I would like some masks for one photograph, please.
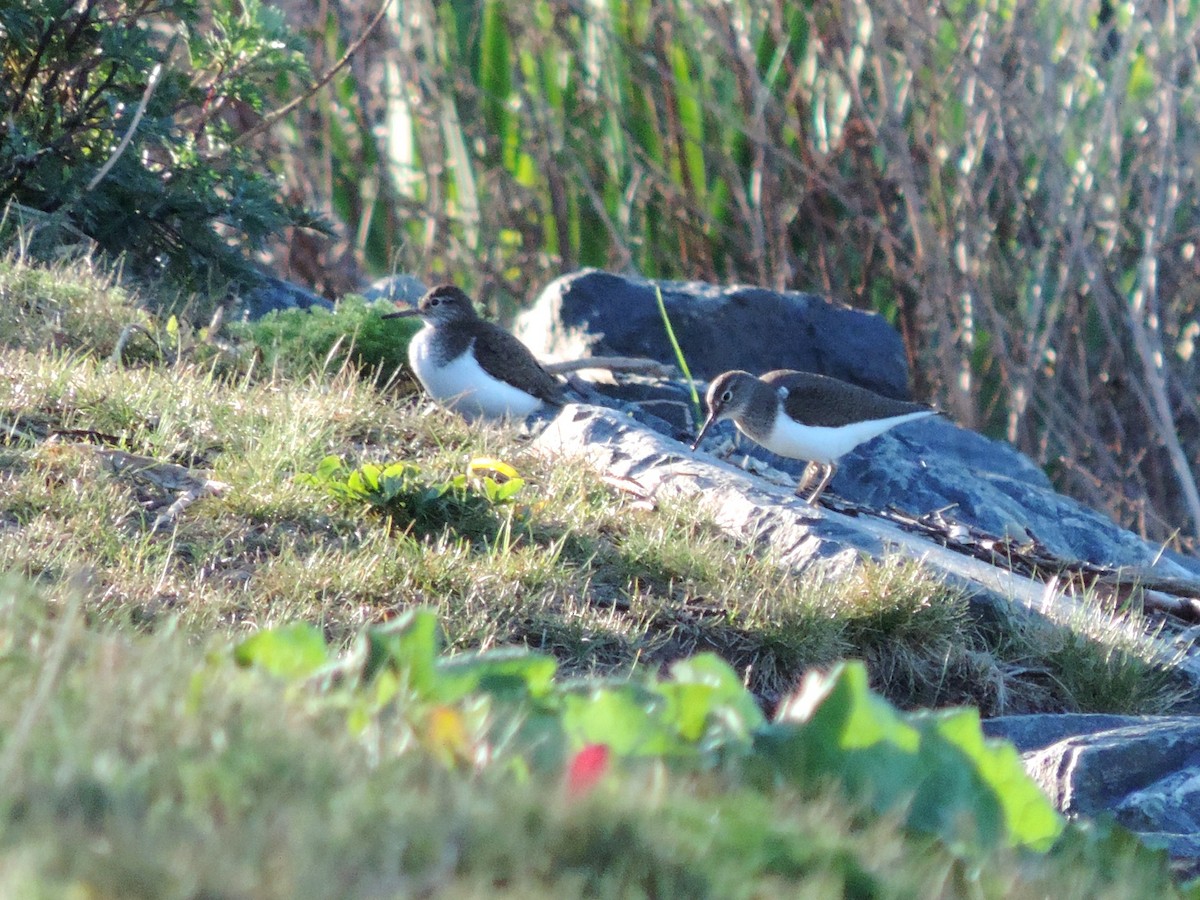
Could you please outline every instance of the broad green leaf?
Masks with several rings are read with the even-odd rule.
[[[292,624],[258,632],[237,645],[234,652],[236,662],[242,666],[255,666],[281,677],[292,679],[302,678],[312,674],[328,662],[328,655],[325,640],[320,630],[306,622],[297,622]]]
[[[464,654],[439,661],[437,668],[437,696],[443,702],[451,702],[468,694],[479,691],[498,696],[523,696],[533,698],[546,696],[552,689],[558,664],[552,656],[534,653],[518,648],[505,648],[477,654]]]
[[[330,455],[323,458],[317,467],[315,473],[318,478],[326,481],[336,477],[344,471],[344,465],[342,459],[335,455]]]
[[[938,834],[947,841],[977,849],[1004,843],[1046,850],[1061,831],[1062,821],[1024,769],[1012,746],[984,740],[976,711],[960,710],[902,715],[868,689],[865,666],[855,661],[837,666],[827,677],[810,675],[797,698],[787,705],[786,719],[761,730],[755,740],[760,759],[784,777],[802,783],[831,778],[841,781],[851,795],[881,812],[906,809],[910,827]]]
[[[382,670],[391,669],[399,674],[402,680],[424,699],[433,697],[437,678],[436,661],[440,646],[436,613],[426,608],[416,608],[405,612],[390,622],[368,628],[365,634],[367,652],[363,667],[363,680],[369,682]]]
[[[663,723],[660,714],[663,704],[662,699],[633,683],[612,688],[600,688],[585,694],[569,694],[564,699],[563,727],[570,741],[578,747],[588,744],[605,744],[619,755],[636,756],[659,755],[676,752],[680,746],[671,728]]]
[[[666,700],[663,716],[684,740],[695,744],[704,735],[710,716],[716,709],[716,691],[713,686],[699,682],[685,683],[663,682],[654,686],[654,690]]]
[[[486,496],[491,504],[501,504],[512,500],[525,486],[524,480],[519,478],[512,479],[499,483],[490,478],[486,478],[483,483]]]
[[[911,719],[922,732],[922,757],[935,763],[930,767],[928,784],[939,790],[931,793],[923,786],[914,802],[912,815],[929,815],[928,811],[919,809],[927,792],[935,800],[949,782],[945,775],[951,768],[970,774],[967,785],[970,795],[963,800],[975,809],[980,828],[995,832],[980,835],[980,840],[986,843],[1007,838],[1008,844],[1029,846],[1038,850],[1047,850],[1062,830],[1064,822],[1049,800],[1027,773],[1017,750],[1007,741],[986,740],[981,729],[978,710],[959,709],[932,713],[913,713]],[[996,822],[989,822],[981,815],[984,810],[994,813]],[[994,810],[988,809],[987,797],[994,799]]]
[[[748,734],[765,724],[765,718],[753,696],[746,688],[735,670],[719,656],[713,653],[703,653],[676,662],[669,668],[674,681],[683,684],[703,684],[712,688],[715,711],[723,716],[726,710],[736,716],[736,730],[742,734]]]

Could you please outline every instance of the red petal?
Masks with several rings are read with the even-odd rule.
[[[571,796],[582,796],[591,791],[608,770],[610,757],[610,750],[606,744],[590,744],[581,749],[572,759],[567,769],[566,784],[567,793]]]

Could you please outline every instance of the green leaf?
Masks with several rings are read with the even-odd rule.
[[[238,644],[234,651],[234,658],[239,665],[247,667],[253,666],[261,668],[274,675],[290,679],[304,678],[314,673],[329,661],[324,636],[315,626],[305,622],[297,622],[283,627],[260,631]]]
[[[568,694],[564,700],[563,727],[570,740],[577,746],[594,743],[604,744],[619,755],[635,756],[660,755],[677,752],[681,746],[670,728],[665,726],[660,715],[662,700],[651,692],[633,683],[614,688],[601,688],[585,694]]]
[[[801,784],[830,779],[839,780],[853,797],[882,812],[906,808],[910,827],[939,834],[945,840],[969,848],[988,849],[1000,842],[1046,850],[1062,830],[1062,820],[1024,769],[1013,747],[985,740],[973,709],[902,715],[868,689],[866,668],[859,662],[841,664],[826,676],[809,675],[798,697],[786,706],[787,719],[762,729],[756,737],[756,751],[779,775]]]
[[[676,662],[669,668],[674,681],[680,684],[702,684],[712,689],[713,713],[721,716],[726,724],[733,727],[738,734],[747,735],[765,725],[765,718],[753,696],[746,688],[735,670],[716,653],[703,653]]]
[[[914,800],[911,818],[922,820],[913,824],[941,824],[943,830],[952,823],[939,822],[938,807],[969,804],[974,807],[978,826],[988,833],[979,835],[985,845],[1006,838],[1009,844],[1026,846],[1043,851],[1049,848],[1063,829],[1063,820],[1038,786],[1027,774],[1018,752],[1011,743],[985,739],[980,724],[978,710],[959,709],[930,713],[913,713],[911,719],[922,733],[922,758],[928,760],[927,777]],[[946,777],[951,771],[967,773],[970,778],[952,779]],[[959,799],[949,792],[952,784],[968,795]],[[995,800],[994,808],[987,798]]]
[[[465,654],[438,661],[436,695],[440,702],[451,702],[474,692],[484,692],[494,696],[539,698],[547,696],[553,687],[557,664],[553,657],[543,654],[535,654],[520,648],[506,648],[477,654]]]
[[[679,736],[691,743],[698,742],[705,732],[709,719],[715,708],[715,689],[710,685],[702,683],[682,683],[664,682],[655,685],[654,690],[667,701],[663,718],[672,723]]]
[[[436,613],[424,607],[408,610],[390,622],[368,628],[365,634],[367,650],[362,673],[364,681],[370,682],[383,670],[395,671],[422,699],[433,699],[437,679],[436,661],[440,646]]]

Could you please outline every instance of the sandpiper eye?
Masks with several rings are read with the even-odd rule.
[[[429,301],[429,306],[435,306],[439,305],[440,301],[439,297],[432,297]]]
[[[727,402],[731,401],[733,396],[732,391],[727,389],[722,393],[721,398],[721,402]]]

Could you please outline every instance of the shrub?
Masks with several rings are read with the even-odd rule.
[[[0,119],[0,197],[37,220],[34,249],[52,247],[66,236],[89,238],[110,254],[124,254],[136,272],[164,273],[195,286],[253,278],[245,253],[290,224],[316,224],[307,214],[281,201],[276,177],[234,138],[249,118],[262,113],[270,88],[307,74],[307,63],[277,10],[255,1],[216,0],[203,14],[195,0],[122,0],[101,4],[93,0],[34,0],[0,7]]]

